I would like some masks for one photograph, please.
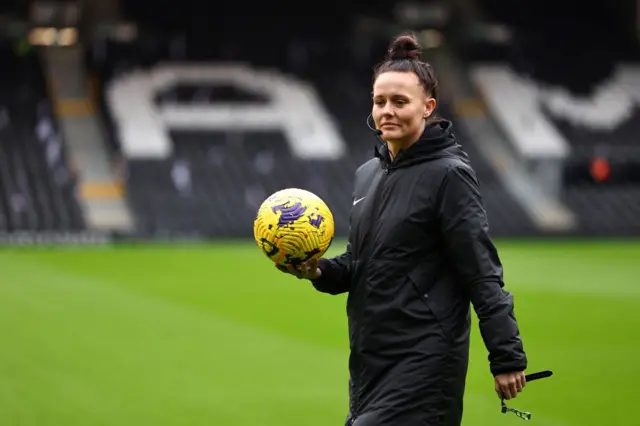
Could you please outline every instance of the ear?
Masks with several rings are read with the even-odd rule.
[[[424,118],[426,119],[432,115],[436,107],[436,99],[430,96],[425,98],[424,107]]]

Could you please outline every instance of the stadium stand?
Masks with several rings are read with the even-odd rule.
[[[186,63],[182,54],[173,60],[176,50],[159,52],[155,60],[133,63],[126,50],[115,44],[103,48],[105,60],[93,66],[101,72],[105,113],[113,127],[111,147],[127,157],[127,186],[129,203],[137,219],[139,228],[151,233],[198,233],[226,237],[250,235],[256,208],[269,193],[288,187],[301,187],[313,191],[327,201],[336,218],[336,234],[343,237],[347,234],[353,176],[357,167],[371,157],[378,141],[366,127],[365,120],[370,111],[370,82],[372,61],[383,53],[386,44],[361,61],[349,59],[349,46],[336,45],[331,39],[323,41],[293,37],[286,43],[281,34],[278,42],[288,54],[273,57],[247,40],[243,48],[231,45],[214,47],[221,52],[235,51],[230,59],[241,58],[244,64],[233,72],[238,84],[208,81],[203,76],[217,67],[219,73],[236,63],[214,55],[202,61],[207,55],[187,45],[194,59]],[[476,168],[483,190],[493,230],[496,235],[530,234],[535,230],[526,214],[504,189],[498,178],[464,129],[454,125],[454,131]],[[143,125],[141,120],[127,121],[136,114],[132,98],[151,98],[147,105],[166,125],[151,139],[153,123]],[[270,71],[269,87],[283,87],[270,100],[261,94],[260,77],[251,73],[241,82],[239,75],[246,73],[243,67]],[[246,122],[255,113],[259,122],[261,108],[270,102],[267,114],[284,112],[285,127]],[[242,126],[235,126],[228,116],[234,108],[241,108]],[[451,110],[443,100],[439,113],[455,121]],[[117,90],[130,95],[118,101]],[[168,77],[168,73],[181,73],[180,77]],[[134,94],[142,90],[153,95]],[[265,40],[264,46],[276,44]]]
[[[0,47],[2,62],[0,85],[0,232],[31,231],[72,231],[85,229],[84,219],[76,196],[76,185],[73,171],[68,167],[64,144],[48,99],[45,81],[36,51],[18,52],[13,44],[3,43]]]
[[[556,159],[563,163],[561,200],[579,217],[581,233],[626,235],[640,232],[640,59],[638,43],[621,32],[611,31],[616,25],[605,25],[611,14],[607,8],[595,5],[577,16],[572,9],[553,8],[554,14],[539,20],[531,17],[544,15],[548,2],[528,3],[525,8],[499,1],[487,2],[483,3],[486,21],[506,26],[511,34],[509,42],[500,43],[479,43],[464,50],[464,56],[474,82],[487,103],[494,118],[519,154],[529,160]]]
[[[367,37],[356,37],[353,18],[345,18],[336,29],[317,17],[302,17],[282,27],[258,18],[214,25],[195,22],[184,32],[175,21],[153,31],[142,25],[135,42],[98,39],[87,45],[87,65],[98,81],[100,109],[105,120],[110,152],[126,165],[126,198],[142,234],[188,233],[220,237],[248,236],[257,206],[271,191],[294,186],[306,188],[326,199],[335,214],[337,235],[343,236],[347,233],[353,172],[370,157],[377,140],[366,128],[365,120],[370,111],[370,78],[373,64],[383,56],[390,33],[369,32]],[[458,48],[493,117],[520,155],[534,160],[552,158],[562,162],[562,200],[579,218],[579,234],[640,233],[640,114],[640,71],[637,46],[615,33],[594,30],[590,18],[566,20],[560,12],[543,24],[555,30],[540,38],[536,23],[526,19],[533,12],[500,2],[482,2],[490,20],[519,28],[512,41],[499,46],[478,44]],[[76,183],[51,106],[36,53],[18,54],[5,47],[0,119],[2,143],[0,153],[0,230],[72,230],[85,228],[76,193]],[[440,99],[440,114],[454,121],[454,132],[468,154],[479,176],[494,235],[536,235],[540,232],[510,193],[474,138],[459,123],[447,99]],[[370,23],[390,12],[382,7],[370,14]]]
[[[496,236],[534,235],[537,230],[531,219],[521,206],[508,192],[493,167],[485,158],[480,147],[474,140],[472,135],[468,134],[462,126],[455,124],[456,120],[453,110],[447,103],[441,103],[439,110],[441,115],[452,118],[454,125],[454,132],[458,141],[468,155],[480,183],[485,207],[492,232]]]

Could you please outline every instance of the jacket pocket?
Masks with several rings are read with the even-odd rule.
[[[442,332],[447,339],[451,338],[450,334],[447,330],[445,322],[445,311],[441,308],[450,302],[447,300],[439,300],[434,296],[436,287],[438,285],[437,266],[431,263],[424,262],[409,272],[407,278],[414,290],[416,295],[430,312],[439,326]]]

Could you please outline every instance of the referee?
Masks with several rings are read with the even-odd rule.
[[[309,280],[318,291],[331,294],[348,293],[347,309],[350,339],[349,380],[350,403],[346,426],[459,426],[462,420],[463,400],[469,355],[469,342],[472,304],[479,321],[480,331],[489,353],[489,364],[499,398],[513,399],[525,385],[524,372],[527,362],[514,313],[513,297],[504,287],[502,265],[490,235],[477,179],[465,153],[456,142],[450,121],[435,116],[437,81],[431,66],[420,59],[420,46],[412,34],[403,34],[391,41],[386,59],[376,67],[373,78],[372,115],[377,134],[385,143],[376,149],[374,157],[356,171],[348,246],[345,253],[336,257],[308,263],[297,269],[289,268],[286,272]]]

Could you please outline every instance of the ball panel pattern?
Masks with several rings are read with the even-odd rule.
[[[260,249],[274,262],[281,265],[296,265],[309,260],[322,257],[331,244],[334,236],[334,219],[330,210],[323,200],[316,195],[308,191],[295,188],[289,188],[277,192],[268,197],[259,208],[254,225],[254,237]]]

